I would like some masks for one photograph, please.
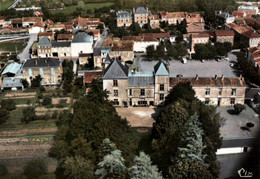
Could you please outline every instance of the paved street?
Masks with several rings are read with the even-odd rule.
[[[97,47],[101,47],[108,34],[108,28],[104,28],[103,36],[102,37],[96,46]]]
[[[24,49],[18,56],[18,57],[20,60],[20,62],[22,62],[26,59],[30,58],[30,49],[34,42],[35,41],[37,40],[37,35],[39,34],[31,34],[30,37],[29,42],[28,40],[27,45]]]

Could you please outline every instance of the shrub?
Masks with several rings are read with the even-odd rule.
[[[5,109],[1,109],[0,107],[0,124],[1,124],[7,121],[9,116],[9,112]]]
[[[239,115],[242,111],[246,109],[246,107],[244,105],[240,104],[235,104],[234,106],[234,110],[237,115]]]
[[[30,107],[23,109],[23,115],[21,119],[22,124],[23,123],[27,123],[26,124],[36,119],[35,110],[35,108],[33,107]]]
[[[245,125],[249,128],[254,127],[254,124],[250,122],[249,122]]]
[[[2,100],[1,103],[0,102],[2,108],[8,110],[8,111],[12,111],[12,110],[16,109],[15,103],[14,100],[8,99],[6,100]]]
[[[51,117],[51,119],[58,119],[59,118],[59,114],[58,111],[54,111]]]
[[[29,178],[33,179],[43,175],[47,173],[47,166],[44,160],[42,159],[34,159],[30,161],[25,165],[24,170],[24,174]]]
[[[2,164],[0,164],[0,176],[5,176],[8,172],[6,166]]]
[[[52,103],[52,101],[50,97],[49,96],[45,96],[44,98],[43,96],[43,102],[41,103],[45,106],[51,105]]]

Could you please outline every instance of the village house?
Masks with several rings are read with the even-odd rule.
[[[22,27],[23,26],[22,19],[23,18],[12,18],[11,20],[10,18],[11,25],[12,27],[17,28]]]
[[[73,39],[75,35],[76,34],[58,34],[57,38],[57,42],[71,42]]]
[[[91,70],[87,71],[84,71],[83,80],[83,81],[85,85],[86,86],[90,84],[91,84],[94,79],[101,79],[103,74],[103,71]]]
[[[187,27],[186,28],[187,34],[194,34],[199,33],[204,31],[205,22],[203,18],[204,17],[202,17],[198,15],[194,16],[196,15],[188,15],[186,18]]]
[[[111,50],[112,52],[112,47],[110,46],[106,46],[108,47],[94,47],[93,49],[93,53],[94,67],[97,67],[102,68],[104,63],[107,56],[109,56],[110,52]]]
[[[113,41],[112,48],[112,50],[109,54],[111,58],[115,58],[120,60],[124,62],[127,61],[133,61],[134,57],[133,42],[134,41],[123,41],[119,40],[117,41]]]
[[[33,25],[41,25],[42,27],[43,23],[43,18],[41,17],[22,17],[22,26],[25,27],[29,27]]]
[[[75,36],[71,43],[71,55],[74,57],[78,57],[80,53],[88,54],[92,54],[93,52],[93,36],[91,36],[84,32],[78,32]]]
[[[85,18],[79,17],[77,18],[72,20],[72,24],[78,29],[95,29],[97,28],[100,23],[101,25],[100,19],[98,18]]]
[[[244,6],[242,5],[238,7],[238,11],[240,12],[244,12],[248,14],[257,15],[259,11],[257,6]]]
[[[92,54],[86,54],[82,53],[80,54],[79,55],[79,65],[84,65],[89,64],[90,60],[92,60]]]
[[[41,85],[59,85],[61,81],[63,72],[61,62],[60,63],[59,59],[53,58],[36,58],[34,59],[30,59],[26,61],[25,62],[23,66],[23,75],[26,80],[30,83],[31,83],[32,78],[34,78],[39,75],[42,77]]]
[[[228,13],[224,12],[222,12],[220,11],[219,13],[215,14],[216,18],[216,22],[221,23],[219,24],[232,23],[235,21],[235,17],[232,15]]]
[[[52,42],[54,39],[54,34],[56,33],[52,32],[41,32],[38,34],[38,38],[39,40],[44,37],[48,37]]]
[[[179,24],[184,20],[186,16],[186,12],[162,12],[160,13],[161,17],[161,21],[163,22],[163,21],[169,24],[170,25],[177,25],[179,22]]]
[[[156,48],[159,44],[159,40],[155,39],[157,38],[151,37],[134,36],[126,36],[122,37],[123,42],[124,41],[126,40],[129,41],[133,41],[134,45],[134,52],[142,52],[146,53],[146,49],[147,47],[152,45]]]
[[[97,41],[101,38],[100,29],[86,29],[88,30],[84,31],[90,35],[93,35],[93,40],[96,41]]]
[[[60,42],[52,41],[51,43],[51,47],[52,57],[56,57],[61,58],[65,57],[66,58],[70,58],[72,57],[71,46],[71,42]]]
[[[161,42],[163,42],[169,40],[170,40],[171,36],[169,32],[165,33],[139,33],[139,36],[144,37],[146,37],[155,38]]]
[[[28,30],[29,34],[38,34],[45,31],[45,29],[43,25],[39,25],[35,24],[35,25],[30,26]]]
[[[248,43],[249,47],[257,47],[260,43],[260,34],[259,34],[252,30],[250,30],[241,34],[241,39],[245,39]]]
[[[48,37],[44,37],[40,39],[37,46],[37,53],[39,57],[51,57],[52,55],[52,45],[50,39]]]
[[[190,52],[192,53],[195,53],[195,49],[194,48],[196,44],[205,44],[209,43],[209,35],[205,33],[202,33],[198,34],[192,34],[191,37],[190,46],[191,44],[190,48]]]
[[[132,14],[127,11],[118,11],[116,15],[117,15],[117,27],[128,27],[132,25],[133,21],[133,19]]]
[[[218,42],[224,43],[225,42],[230,42],[233,46],[234,42],[234,38],[235,34],[233,30],[229,31],[225,30],[216,30],[215,33],[215,41]]]
[[[168,65],[161,61],[154,66],[153,72],[140,72],[130,71],[128,66],[123,64],[117,60],[113,60],[104,71],[102,79],[103,79],[103,89],[109,91],[109,99],[113,102],[115,106],[138,106],[159,105],[163,103],[170,90],[179,83],[183,83],[190,82],[196,94],[197,98],[207,104],[222,106],[230,106],[236,104],[244,104],[246,86],[243,77],[235,78],[224,78],[224,76],[220,77],[215,76],[215,78],[200,78],[197,76],[193,78],[180,78],[170,77]]]
[[[159,15],[149,15],[149,24],[152,29],[155,29],[160,28],[160,20]]]
[[[134,18],[134,22],[139,24],[140,26],[141,27],[146,24],[148,24],[148,8],[142,7],[139,7],[135,8],[137,9],[133,8]]]
[[[248,60],[258,69],[258,73],[260,76],[260,45],[257,47],[249,47],[248,50]]]
[[[0,27],[3,27],[5,24],[5,17],[4,16],[0,16]]]
[[[0,81],[1,89],[2,91],[9,90],[23,90],[24,88],[23,83],[22,85],[22,80],[25,78],[19,78],[21,77],[16,78],[12,77],[4,77],[2,83]]]

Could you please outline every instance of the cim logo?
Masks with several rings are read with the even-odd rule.
[[[253,177],[253,173],[251,172],[246,171],[244,168],[240,168],[242,169],[238,170],[238,173],[241,178],[248,178]]]

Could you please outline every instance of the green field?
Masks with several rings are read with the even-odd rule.
[[[14,52],[16,51],[16,47],[18,52],[19,52],[23,50],[26,46],[26,41],[27,43],[28,39],[23,39],[21,40],[17,40],[6,42],[0,42],[0,51],[9,51]]]
[[[113,3],[111,2],[107,2],[105,3],[89,3],[85,5],[85,10],[91,10],[96,8],[96,9],[104,7],[113,5]],[[73,5],[71,6],[66,7],[62,10],[56,10],[52,12],[53,14],[62,13],[66,14],[70,14],[77,10],[77,5]]]
[[[13,2],[13,0],[8,0],[5,2],[3,2],[0,0],[1,1],[0,4],[0,10],[6,10]]]

